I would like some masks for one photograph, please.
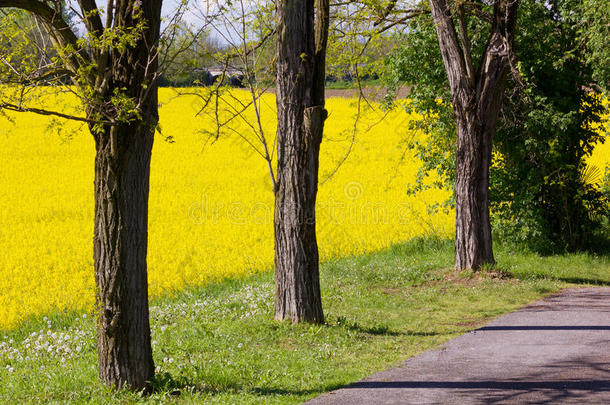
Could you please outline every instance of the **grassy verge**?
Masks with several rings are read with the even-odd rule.
[[[534,300],[561,288],[578,284],[610,285],[610,260],[608,256],[578,255],[544,257],[523,253],[515,253],[501,247],[496,250],[499,264],[495,270],[476,273],[451,271],[452,247],[449,241],[417,240],[373,254],[334,260],[323,265],[321,271],[327,326],[293,325],[272,321],[273,282],[271,274],[267,273],[213,285],[154,302],[151,311],[155,359],[157,366],[156,393],[148,397],[123,391],[112,392],[100,386],[97,379],[94,325],[91,315],[61,314],[28,322],[16,330],[0,333],[0,403],[76,402],[81,403],[181,402],[192,403],[297,403],[390,366],[474,328],[503,313],[514,310]]]

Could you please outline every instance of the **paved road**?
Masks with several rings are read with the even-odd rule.
[[[348,404],[482,404],[508,403],[529,404],[565,403],[582,404],[610,404],[610,288],[565,289],[562,293],[536,302],[521,310],[501,317],[486,326],[449,341],[440,349],[426,352],[419,356],[408,360],[398,367],[378,373],[359,382],[309,401],[309,405]]]

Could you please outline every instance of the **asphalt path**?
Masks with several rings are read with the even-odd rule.
[[[483,327],[446,342],[442,348],[429,351],[408,360],[398,367],[381,372],[348,386],[313,399],[309,405],[350,404],[558,404],[610,404],[610,288],[565,289],[560,293],[534,303],[518,311],[500,317]]]

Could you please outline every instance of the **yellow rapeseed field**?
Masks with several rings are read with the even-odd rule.
[[[194,96],[175,97],[174,89],[162,89],[161,125],[163,136],[157,136],[153,152],[150,201],[149,260],[150,293],[154,297],[193,285],[201,285],[211,281],[269,269],[273,262],[273,197],[266,162],[236,134],[227,130],[215,143],[204,132],[215,127],[208,116],[196,116],[202,101]],[[14,124],[0,118],[0,240],[3,255],[0,267],[0,329],[12,327],[28,316],[44,314],[56,310],[90,310],[94,299],[92,247],[93,219],[93,173],[94,143],[86,128],[73,122],[62,122],[61,132],[45,118],[29,114],[14,115]],[[451,232],[452,214],[429,215],[426,207],[447,197],[445,191],[430,191],[416,198],[405,195],[406,184],[413,180],[418,164],[410,155],[404,155],[406,137],[419,135],[405,131],[407,121],[418,118],[401,111],[393,112],[381,122],[382,113],[364,107],[349,157],[334,175],[320,186],[318,210],[319,245],[323,259],[378,249],[424,234],[435,233],[447,235]],[[334,98],[328,101],[329,116],[321,154],[321,181],[325,180],[335,169],[352,144],[356,104],[354,100]],[[262,98],[263,124],[272,144],[275,131],[275,99],[270,93]],[[230,123],[237,132],[248,135],[250,128],[242,119]],[[62,105],[65,101],[46,99],[48,103]],[[245,100],[246,92],[236,92],[238,97]],[[171,135],[173,143],[163,140]],[[255,122],[250,110],[249,121]]]
[[[161,127],[163,136],[156,136],[152,163],[149,230],[149,270],[150,294],[154,297],[228,277],[238,276],[271,268],[273,261],[273,197],[266,162],[235,133],[249,134],[254,118],[251,110],[246,121],[237,119],[214,143],[205,131],[215,128],[209,116],[196,116],[202,101],[194,96],[175,97],[176,91],[164,88],[161,92]],[[14,124],[0,116],[0,242],[2,257],[0,264],[0,329],[13,327],[26,318],[59,310],[91,310],[94,299],[92,246],[93,224],[93,173],[94,143],[86,128],[73,122],[62,122],[60,133],[46,118],[29,114],[13,115]],[[322,145],[318,213],[318,238],[322,259],[376,250],[424,234],[452,235],[453,213],[430,214],[428,207],[447,198],[446,191],[431,189],[415,197],[407,195],[406,188],[414,179],[419,163],[406,149],[406,140],[424,135],[407,130],[408,122],[419,118],[402,111],[393,111],[382,121],[383,113],[363,106],[353,143],[356,100],[333,98],[328,100],[329,116]],[[272,145],[275,131],[275,96],[268,94],[262,98],[263,125]],[[603,145],[592,159],[601,167],[610,160],[609,145]],[[328,180],[349,149],[349,157]],[[248,94],[239,91],[234,94],[243,101]],[[66,101],[47,99],[48,103],[60,105]]]

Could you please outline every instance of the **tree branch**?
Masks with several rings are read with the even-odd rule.
[[[104,29],[101,18],[99,10],[96,5],[95,0],[77,0],[80,6],[83,13],[83,17],[85,25],[90,34],[97,36],[101,35]]]
[[[479,71],[477,76],[481,78],[485,77],[490,78],[490,72],[496,69],[501,69],[504,67],[510,67],[511,62],[516,62],[510,58],[514,56],[512,50],[519,0],[497,0],[494,6],[493,21],[489,40],[486,46],[478,68]],[[484,95],[489,89],[485,80],[481,80],[477,85],[477,94]],[[497,72],[496,76],[501,76],[501,72]]]
[[[447,5],[446,0],[429,0],[432,15],[434,20],[442,56],[450,85],[452,89],[452,94],[457,95],[455,94],[464,88],[460,83],[463,77],[467,77],[468,73],[464,58],[464,54],[460,46],[451,13]]]
[[[458,6],[458,11],[457,13],[458,17],[459,31],[462,51],[469,82],[473,88],[476,79],[474,76],[474,68],[472,60],[472,55],[470,41],[468,34],[466,18],[464,14],[464,7],[461,2]]]
[[[40,19],[44,27],[49,33],[53,42],[57,48],[65,50],[71,48],[70,52],[64,56],[64,60],[68,69],[75,75],[84,62],[90,62],[90,58],[84,50],[79,47],[78,38],[64,19],[62,14],[62,10],[53,8],[45,2],[36,0],[0,0],[0,8],[17,8],[29,12]]]
[[[12,103],[0,102],[0,110],[5,109],[10,111],[19,112],[29,112],[41,115],[49,116],[53,116],[66,119],[88,123],[104,124],[109,125],[116,125],[108,121],[91,120],[87,118],[45,109],[29,107],[24,107]]]
[[[63,45],[71,45],[76,49],[78,48],[77,37],[65,21],[60,10],[54,9],[44,2],[35,0],[0,0],[0,8],[18,8],[29,12],[37,16],[52,27],[57,35],[62,39],[64,43]]]

